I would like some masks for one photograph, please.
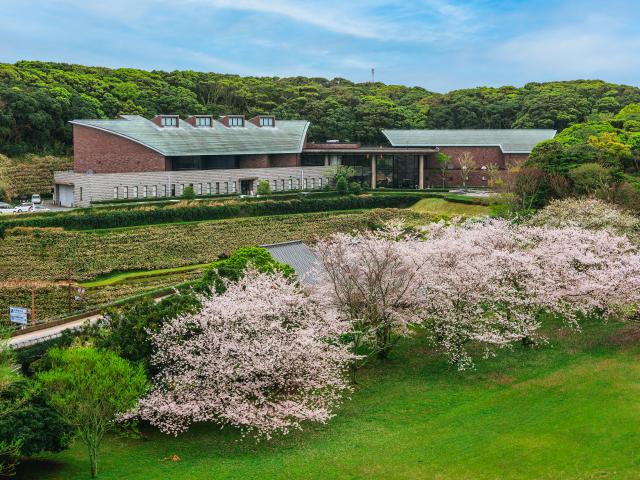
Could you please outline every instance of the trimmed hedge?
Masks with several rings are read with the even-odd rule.
[[[317,198],[230,203],[218,205],[191,205],[182,207],[162,208],[152,208],[105,210],[98,209],[34,217],[22,217],[0,221],[0,235],[8,228],[19,227],[44,228],[63,228],[67,230],[87,230],[184,222],[225,219],[230,218],[331,211],[382,208],[405,208],[419,201],[424,196],[417,194],[402,194],[349,196],[334,198]]]

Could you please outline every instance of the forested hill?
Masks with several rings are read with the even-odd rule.
[[[12,155],[28,153],[71,153],[71,129],[67,121],[74,118],[114,117],[120,114],[139,114],[149,117],[158,113],[211,113],[215,115],[234,113],[250,116],[269,113],[284,119],[303,118],[311,121],[309,140],[333,138],[370,143],[380,143],[380,128],[497,128],[530,127],[562,129],[573,123],[605,118],[630,103],[640,103],[640,88],[597,81],[576,81],[526,84],[523,88],[507,87],[493,88],[481,87],[438,94],[421,88],[373,83],[354,83],[345,79],[256,77],[247,77],[189,71],[146,71],[128,68],[114,69],[56,63],[26,61],[13,64],[0,64],[0,152]]]

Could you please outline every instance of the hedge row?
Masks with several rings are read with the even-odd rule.
[[[137,209],[94,210],[84,210],[80,213],[71,212],[30,218],[26,216],[0,221],[0,235],[8,228],[17,227],[48,228],[63,228],[67,230],[87,230],[171,223],[283,214],[362,209],[385,208],[405,208],[419,201],[423,197],[418,194],[402,194],[349,196],[333,198],[312,198],[284,200],[271,200],[252,202],[231,202],[214,205],[195,205],[160,208],[149,207]]]
[[[7,280],[40,280],[45,281],[66,280],[70,266],[72,279],[78,281],[89,280],[116,271],[145,270],[174,267],[210,262],[224,254],[228,255],[241,247],[295,240],[311,242],[317,237],[321,237],[337,232],[346,232],[368,228],[399,216],[408,220],[422,216],[410,210],[383,209],[366,211],[314,213],[303,215],[287,215],[239,218],[188,224],[167,224],[119,230],[104,230],[100,232],[18,228],[7,231],[5,237],[0,240],[0,278]]]

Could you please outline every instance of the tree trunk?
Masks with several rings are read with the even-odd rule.
[[[88,447],[90,463],[91,473],[91,478],[96,478],[97,474],[98,449],[96,444],[89,442]]]
[[[377,339],[378,351],[377,355],[379,359],[384,359],[388,358],[389,353],[391,349],[391,330],[390,326],[384,326],[376,333]]]

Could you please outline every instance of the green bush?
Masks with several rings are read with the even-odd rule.
[[[423,197],[419,194],[395,194],[368,196],[347,196],[332,198],[302,198],[286,200],[271,200],[231,203],[219,205],[197,205],[166,207],[153,207],[122,209],[88,209],[78,212],[52,213],[30,217],[22,217],[4,220],[0,220],[0,234],[10,227],[32,227],[41,228],[56,227],[68,230],[87,230],[181,222],[223,219],[230,218],[328,211],[382,208],[406,208]]]
[[[194,199],[195,197],[195,193],[194,189],[192,185],[189,185],[184,188],[182,195],[183,198],[188,199]]]
[[[356,195],[360,195],[362,192],[362,187],[360,183],[356,182],[351,182],[349,186],[349,192],[352,194]]]
[[[339,176],[336,182],[336,190],[339,195],[346,195],[349,193],[348,190],[348,185],[347,178],[343,176]]]
[[[41,389],[28,380],[23,378],[9,387],[0,397],[0,402],[10,408],[10,413],[0,416],[0,442],[9,444],[15,441],[19,442],[21,456],[31,456],[43,451],[58,452],[68,448],[72,431],[71,426],[64,421],[56,411],[49,406]]]
[[[268,180],[260,180],[258,184],[256,192],[257,194],[262,196],[271,194],[271,188]]]

